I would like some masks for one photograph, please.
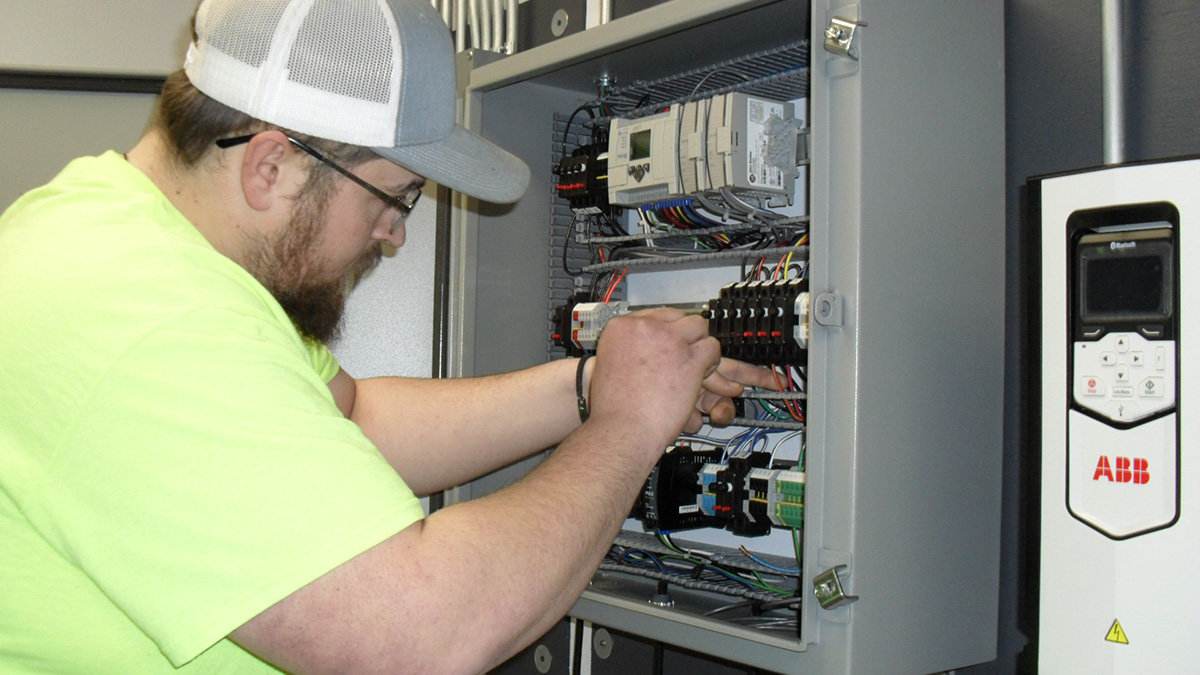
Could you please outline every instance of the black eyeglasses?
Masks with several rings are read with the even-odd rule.
[[[295,146],[363,188],[381,200],[398,213],[399,217],[389,230],[393,232],[405,221],[419,200],[422,193],[420,185],[413,187],[404,195],[400,197],[391,195],[372,185],[351,172],[347,169],[335,163],[310,146],[294,138],[287,136],[288,140]],[[249,142],[257,133],[216,140],[216,145],[220,148],[225,149]]]

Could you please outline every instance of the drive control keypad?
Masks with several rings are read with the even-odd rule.
[[[1074,344],[1074,378],[1073,395],[1076,403],[1118,422],[1132,422],[1175,407],[1175,345],[1174,341],[1148,340],[1138,333],[1117,333],[1107,333],[1097,341],[1078,342]]]

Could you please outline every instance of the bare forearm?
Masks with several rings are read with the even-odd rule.
[[[637,429],[619,418],[593,420],[566,439],[555,453],[526,478],[490,496],[446,508],[349,561],[256,617],[233,634],[234,640],[282,668],[296,672],[481,672],[507,658],[546,630],[566,612],[609,547],[645,474],[664,443],[664,429]]]
[[[476,591],[496,608],[480,610],[457,627],[465,643],[475,635],[478,663],[492,667],[544,633],[567,611],[583,589],[617,533],[640,486],[665,442],[647,437],[637,438],[635,431],[620,423],[594,429],[581,430],[578,440],[573,436],[524,480],[489,497],[446,510],[428,519],[425,532],[436,540],[449,541],[462,536],[464,526],[469,528],[473,550],[495,552],[492,570],[509,574],[484,574],[474,581],[482,582]],[[615,456],[607,451],[615,446],[638,451]]]
[[[418,494],[425,494],[458,484],[558,443],[579,424],[574,388],[575,360],[571,358],[512,373],[486,377],[442,380],[420,380],[404,378],[377,378],[358,381],[352,418]]]

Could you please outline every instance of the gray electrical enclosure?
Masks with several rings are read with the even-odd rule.
[[[788,673],[927,673],[995,659],[999,578],[1005,285],[1003,2],[863,0],[855,5],[821,0],[673,0],[502,59],[476,58],[464,71],[464,123],[520,157],[532,167],[533,186],[518,204],[499,208],[452,196],[445,271],[445,372],[449,375],[487,374],[528,366],[548,359],[549,306],[555,295],[554,189],[555,121],[596,97],[597,83],[653,83],[801,48],[809,140],[805,194],[809,220],[808,283],[816,300],[807,353],[807,478],[798,630],[789,635],[759,630],[690,609],[687,601],[663,608],[647,602],[655,584],[602,572],[571,614],[604,626],[766,670]],[[521,464],[457,489],[450,500],[479,496],[506,484],[529,468]],[[847,600],[825,610],[813,592],[838,583]]]

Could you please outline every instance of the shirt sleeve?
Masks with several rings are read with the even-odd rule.
[[[420,502],[355,424],[340,415],[323,377],[338,365],[332,356],[318,366],[292,333],[270,321],[201,310],[179,317],[149,333],[114,365],[57,452],[43,487],[47,512],[36,515],[51,542],[86,573],[177,666],[186,663],[252,617],[328,571],[424,517]]]
[[[315,340],[305,339],[304,343],[314,368],[323,382],[328,383],[335,377],[340,369],[340,365],[333,354],[324,343]]]

